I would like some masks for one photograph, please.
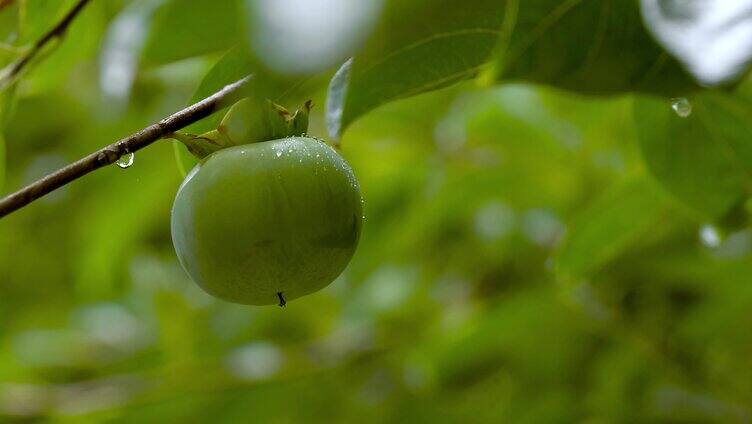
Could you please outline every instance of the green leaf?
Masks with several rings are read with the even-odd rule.
[[[12,40],[14,36],[18,33],[20,24],[19,2],[14,1],[3,8],[0,8],[0,40]],[[0,49],[0,65],[4,65],[11,58],[15,56],[12,52],[7,52]]]
[[[218,127],[218,131],[228,139],[231,144],[238,145],[260,142],[282,138],[302,135],[308,130],[308,118],[310,111],[310,101],[294,113],[290,113],[287,109],[268,100],[260,101],[254,98],[246,98],[236,103],[227,113]]]
[[[4,183],[5,178],[6,158],[5,139],[2,133],[0,133],[0,190],[2,190]]]
[[[190,153],[200,160],[205,158],[215,152],[228,147],[304,135],[308,127],[308,118],[310,110],[310,102],[306,102],[304,106],[293,114],[283,107],[268,100],[260,101],[254,97],[247,97],[235,103],[228,111],[217,128],[200,135],[194,135],[179,133],[172,134],[171,138],[179,141],[185,145]]]
[[[2,189],[5,178],[6,160],[5,138],[4,135],[5,130],[15,108],[16,100],[15,91],[15,85],[4,91],[0,92],[0,189]]]
[[[678,94],[696,89],[695,81],[650,36],[643,25],[637,1],[618,2],[611,0],[542,0],[533,2],[473,0],[459,2],[446,0],[432,1],[393,2],[388,8],[381,25],[363,51],[341,67],[331,82],[327,107],[328,131],[336,138],[357,118],[384,103],[444,87],[476,75],[487,66],[480,79],[487,84],[512,81],[528,81],[591,94],[611,94],[631,91]],[[421,16],[421,25],[416,24],[411,16]]]
[[[640,98],[635,101],[634,112],[642,154],[649,170],[671,193],[705,217],[712,220],[724,218],[737,204],[752,193],[752,144],[749,139],[752,132],[752,104],[740,96],[717,92],[706,92],[691,99],[692,111],[690,117],[682,118],[673,111],[671,101],[655,98]]]
[[[308,80],[279,78],[267,72],[248,51],[243,48],[237,47],[231,50],[220,59],[204,78],[188,104],[194,103],[207,97],[229,84],[252,73],[254,77],[253,82],[247,89],[246,96],[253,100],[254,106],[259,111],[266,110],[268,99],[274,99],[275,102],[284,97],[293,97],[306,94],[316,86],[317,81],[312,79],[311,88],[304,84]],[[211,116],[187,127],[184,131],[194,134],[201,134],[218,128],[225,114],[216,113]],[[174,147],[179,170],[185,175],[197,162],[195,158],[178,143],[174,143]],[[307,120],[307,113],[296,115],[289,116],[293,120],[288,124],[295,128],[287,129],[287,123],[281,124],[284,128],[283,134],[287,134],[302,126]],[[246,138],[250,140],[269,139],[257,134]],[[258,116],[250,117],[248,122],[258,122]],[[307,103],[302,109],[309,109],[311,105]],[[248,107],[248,102],[242,103]]]
[[[171,0],[156,12],[149,36],[144,47],[143,58],[146,64],[155,65],[163,64],[195,56],[228,49],[237,43],[241,38],[240,22],[241,10],[239,0],[215,0],[211,1],[195,0]]]
[[[669,214],[672,202],[648,178],[634,178],[614,185],[576,216],[570,226],[556,258],[556,270],[561,278],[574,278],[588,276],[647,237],[654,236]]]
[[[20,0],[21,4],[21,8],[20,43],[28,43],[34,41],[53,27],[72,6],[76,0]]]
[[[393,100],[444,87],[477,74],[480,67],[486,63],[496,44],[504,14],[504,3],[497,0],[468,0],[460,2],[452,0],[419,0],[415,1],[392,1],[384,12],[379,26],[362,51],[342,67],[331,82],[327,107],[327,117],[329,133],[336,138],[357,118],[380,105]],[[413,18],[420,16],[420,23]]]
[[[522,80],[545,84],[585,93],[604,94],[633,91],[678,94],[695,88],[694,82],[677,62],[661,49],[647,32],[642,21],[638,1],[597,0],[593,1],[571,0],[541,0],[532,2],[516,0],[508,2],[508,13],[505,20],[504,31],[495,71],[495,81]]]
[[[192,104],[209,96],[227,85],[240,79],[249,74],[254,67],[254,62],[250,54],[238,47],[227,52],[215,65],[204,78],[188,103]],[[181,144],[177,142],[173,144],[179,170],[184,176],[197,163],[197,159],[188,152]],[[200,134],[217,128],[222,118],[222,114],[215,114],[207,118],[191,125],[185,129],[188,133]]]
[[[214,130],[199,136],[179,133],[174,133],[169,137],[180,142],[181,142],[193,156],[200,160],[225,147],[226,147],[223,142],[226,138],[216,130]]]

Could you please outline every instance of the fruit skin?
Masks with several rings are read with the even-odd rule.
[[[208,293],[228,301],[252,305],[277,304],[280,300],[277,295],[280,291],[287,301],[315,292],[329,285],[344,269],[355,252],[362,226],[362,205],[360,189],[351,168],[339,154],[321,141],[303,137],[295,137],[232,147],[213,153],[191,171],[179,189],[173,205],[171,224],[173,243],[181,264],[192,279]]]

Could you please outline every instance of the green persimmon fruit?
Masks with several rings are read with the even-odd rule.
[[[359,186],[351,168],[337,152],[319,140],[303,137],[292,137],[230,147],[211,154],[190,172],[180,187],[173,205],[171,221],[172,238],[180,263],[192,279],[208,293],[222,299],[243,304],[256,305],[279,304],[317,291],[327,286],[340,275],[354,254],[362,227],[362,204]]]

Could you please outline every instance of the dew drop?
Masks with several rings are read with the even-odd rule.
[[[123,155],[114,163],[118,166],[123,169],[129,168],[133,165],[135,157],[134,153],[127,153]]]
[[[677,115],[682,118],[688,118],[692,113],[693,107],[690,101],[686,98],[676,98],[672,100],[672,108]]]
[[[282,156],[283,152],[281,150],[277,150],[279,151],[276,151],[276,157],[278,157],[278,158]]]

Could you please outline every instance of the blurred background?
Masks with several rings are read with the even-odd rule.
[[[742,226],[726,232],[687,210],[650,179],[641,158],[633,118],[633,96],[590,97],[537,85],[509,84],[485,88],[468,82],[380,107],[353,124],[341,139],[342,153],[358,175],[365,201],[365,225],[359,248],[347,271],[327,289],[279,308],[234,305],[209,297],[189,280],[178,264],[170,238],[170,207],[182,176],[171,142],[161,141],[137,153],[130,168],[111,166],[91,174],[0,221],[0,415],[6,420],[161,422],[404,422],[749,422],[752,402],[752,233]],[[307,97],[315,102],[310,134],[328,139],[324,115],[328,80],[359,39],[345,36],[349,45],[327,45],[327,36],[343,39],[337,23],[298,2],[256,2],[257,8],[237,13],[238,0],[94,1],[75,20],[62,43],[14,85],[15,109],[4,131],[4,194],[184,107],[216,62],[246,34],[257,31],[255,53],[269,72],[306,74],[306,91],[282,102],[292,108]],[[38,38],[69,9],[73,1],[0,1],[0,56],[5,64],[16,58],[15,48]],[[366,35],[381,2],[347,1],[350,24]],[[278,6],[283,3],[300,13],[300,20],[278,20]],[[585,256],[566,258],[572,242],[594,247]],[[313,48],[300,48],[310,31],[323,33]],[[576,240],[567,237],[579,226],[591,231]],[[600,249],[598,237],[619,240]],[[563,268],[593,270],[587,273],[558,272]],[[640,233],[624,233],[636,221]]]

